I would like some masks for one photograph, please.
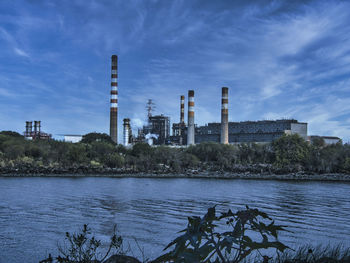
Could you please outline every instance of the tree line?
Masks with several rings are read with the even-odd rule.
[[[301,171],[317,173],[350,173],[350,145],[341,143],[326,145],[322,138],[318,138],[310,144],[297,135],[285,135],[271,143],[263,144],[250,143],[246,144],[226,145],[210,142],[203,143],[187,147],[174,147],[164,146],[152,147],[145,143],[139,143],[130,148],[126,148],[121,145],[115,145],[107,134],[91,133],[84,135],[82,141],[78,143],[65,142],[52,139],[48,140],[27,140],[20,134],[10,131],[1,131],[0,136],[0,168],[21,166],[34,167],[54,167],[58,168],[77,167],[93,167],[98,169],[111,168],[118,168],[134,172],[166,172],[181,173],[189,170],[228,171],[242,171],[251,169],[255,171],[266,170],[289,172]]]

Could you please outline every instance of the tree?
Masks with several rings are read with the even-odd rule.
[[[291,135],[284,135],[277,140],[273,141],[272,146],[275,152],[277,165],[282,166],[288,165],[303,164],[305,163],[308,156],[309,150],[309,146],[305,140],[297,134]]]
[[[82,143],[102,142],[110,143],[112,144],[115,144],[111,138],[110,136],[105,133],[100,133],[92,132],[94,133],[89,133],[83,136],[81,142]]]
[[[12,137],[19,138],[23,138],[25,137],[20,134],[16,132],[12,131],[1,131],[0,134]]]
[[[88,161],[86,147],[82,144],[72,144],[67,153],[67,159],[70,164],[74,164],[81,165],[87,163]]]
[[[145,143],[138,143],[134,145],[131,152],[131,155],[138,157],[142,156],[140,155],[144,155],[148,156],[152,154],[153,152],[152,148],[149,144]]]

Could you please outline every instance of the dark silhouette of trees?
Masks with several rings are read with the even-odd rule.
[[[104,134],[92,133],[85,135],[83,141],[79,143],[72,143],[53,140],[27,140],[22,136],[13,132],[0,132],[0,167],[12,167],[23,164],[27,167],[36,167],[40,166],[61,168],[78,167],[83,166],[97,168],[120,168],[136,172],[180,173],[189,169],[202,170],[236,172],[252,171],[257,173],[264,169],[269,172],[278,169],[282,172],[303,171],[314,173],[350,173],[350,145],[339,143],[331,145],[326,145],[322,138],[317,138],[310,144],[297,135],[286,135],[271,143],[261,144],[251,143],[230,145],[226,145],[210,142],[203,143],[186,147],[174,147],[164,146],[152,147],[145,143],[137,143],[130,149],[120,145],[115,145],[108,135]]]

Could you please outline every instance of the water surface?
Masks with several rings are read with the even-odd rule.
[[[0,178],[0,263],[8,263],[37,262],[45,258],[50,253],[57,254],[57,244],[64,241],[65,232],[78,230],[84,224],[88,224],[100,239],[106,240],[112,232],[115,223],[124,239],[125,247],[129,244],[134,254],[139,257],[142,253],[136,248],[134,238],[143,250],[146,257],[151,259],[159,255],[164,247],[176,236],[178,231],[186,227],[188,215],[203,215],[209,207],[216,205],[219,211],[243,209],[245,205],[263,210],[275,219],[277,224],[288,225],[292,232],[281,235],[281,240],[291,246],[307,243],[318,244],[335,244],[341,241],[350,247],[350,184],[335,182],[293,182],[256,180],[190,179],[105,178],[90,177],[88,178]]]

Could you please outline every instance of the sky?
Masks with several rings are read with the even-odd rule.
[[[221,87],[229,86],[229,121],[264,120],[291,118],[308,123],[308,135],[338,136],[345,142],[350,142],[350,1],[257,1],[167,0],[0,0],[0,130],[12,130],[22,133],[25,129],[25,121],[42,120],[42,130],[57,136],[61,134],[84,134],[95,131],[109,133],[109,123],[111,54],[117,54],[119,59],[118,70],[119,108],[118,119],[119,141],[122,142],[122,119],[130,117],[134,130],[146,121],[146,101],[151,98],[156,105],[154,113],[170,116],[172,122],[179,122],[180,95],[187,95],[189,89],[195,90],[195,121],[199,126],[211,122],[220,122],[221,102]]]

